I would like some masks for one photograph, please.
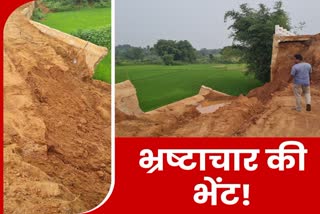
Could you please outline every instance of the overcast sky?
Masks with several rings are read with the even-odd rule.
[[[256,7],[258,3],[264,3],[270,7],[274,5],[275,0],[116,0],[116,21],[116,45],[123,44],[130,44],[136,46],[152,46],[158,39],[189,40],[196,49],[205,48],[220,48],[231,44],[231,39],[229,39],[230,31],[227,30],[228,24],[224,22],[224,13],[229,10],[238,9],[240,4],[247,3],[251,6]],[[283,0],[285,10],[289,13],[293,25],[297,25],[300,21],[305,21],[306,25],[301,34],[313,34],[320,33],[320,0]]]

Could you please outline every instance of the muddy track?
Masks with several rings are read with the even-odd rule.
[[[268,105],[268,109],[263,113],[255,123],[250,125],[242,134],[244,136],[266,136],[270,137],[275,136],[320,136],[320,125],[319,121],[320,117],[320,88],[318,87],[312,89],[313,108],[311,112],[307,112],[304,107],[303,112],[297,112],[291,109],[294,107],[295,99],[291,94],[291,90],[290,89],[286,95],[283,91],[282,95],[274,97]]]

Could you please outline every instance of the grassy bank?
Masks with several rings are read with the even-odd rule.
[[[45,18],[40,22],[48,26],[70,34],[75,32],[79,30],[91,30],[109,26],[111,25],[111,8],[84,8],[79,10],[62,12],[50,13],[46,14]],[[96,68],[94,78],[110,83],[111,81],[111,51],[101,62]]]
[[[46,25],[67,33],[71,33],[76,31],[80,29],[94,29],[110,25],[111,23],[111,8],[86,8],[75,11],[72,11],[52,13],[48,13],[45,18],[41,22]]]

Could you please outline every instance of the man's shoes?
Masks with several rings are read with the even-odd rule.
[[[292,110],[299,112],[301,112],[301,109],[297,108],[298,107],[293,107]]]
[[[306,107],[306,111],[311,111],[311,104],[307,104]]]

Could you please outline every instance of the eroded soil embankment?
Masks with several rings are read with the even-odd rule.
[[[265,105],[265,111],[255,123],[251,125],[241,134],[245,136],[320,136],[320,123],[318,122],[320,119],[320,34],[312,36],[297,36],[285,37],[282,42],[280,42],[274,70],[272,69],[273,81],[260,88],[253,90],[249,95],[249,97],[258,97]],[[295,99],[292,92],[292,85],[288,86],[287,81],[289,80],[291,68],[294,61],[293,54],[300,53],[304,56],[304,60],[312,65],[312,78],[313,84],[311,85],[312,105],[312,111],[310,112],[303,111],[299,113],[292,110],[295,104]]]
[[[253,90],[246,96],[240,96],[232,99],[231,103],[220,108],[214,112],[206,114],[200,114],[194,105],[187,105],[183,102],[177,102],[174,108],[170,108],[170,105],[148,113],[131,116],[124,113],[117,109],[116,114],[116,135],[119,136],[220,136],[320,136],[320,93],[320,35],[316,35],[305,41],[296,40],[296,37],[286,38],[287,42],[279,43],[279,52],[276,59],[275,64],[276,69],[273,74],[273,81],[259,88]],[[292,92],[292,85],[288,84],[291,68],[294,63],[293,54],[300,53],[305,57],[306,61],[312,64],[313,68],[313,72],[312,77],[313,81],[312,90],[313,108],[312,112],[304,112],[298,113],[292,110],[295,104],[295,99]],[[204,102],[214,103],[215,96],[211,97],[209,93],[205,98]],[[228,98],[223,98],[227,103],[231,100]],[[174,109],[179,109],[179,111],[175,111]]]
[[[4,206],[5,213],[78,213],[93,208],[101,202],[108,192],[110,181],[110,85],[91,79],[85,56],[75,48],[43,34],[29,23],[28,19],[20,13],[22,7],[12,14],[5,27],[4,40],[4,182]],[[77,56],[77,64],[73,63]]]

